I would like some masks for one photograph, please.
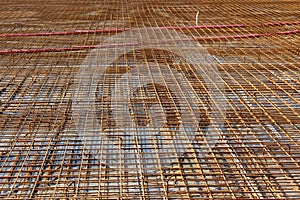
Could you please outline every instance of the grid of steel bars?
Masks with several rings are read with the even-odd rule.
[[[247,199],[260,198],[269,199],[300,198],[300,82],[299,63],[300,4],[296,1],[233,1],[207,0],[199,2],[194,0],[156,1],[112,1],[106,2],[95,0],[82,1],[52,0],[46,1],[11,0],[0,2],[0,170],[0,197],[10,199],[56,199],[81,198],[116,199]],[[209,129],[215,110],[210,107],[213,101],[222,102],[223,95],[212,98],[210,93],[215,83],[208,83],[197,70],[197,65],[190,64],[187,58],[173,52],[154,48],[137,49],[123,54],[107,66],[99,60],[98,65],[103,70],[101,76],[89,83],[90,74],[85,73],[85,58],[108,38],[132,30],[138,30],[147,27],[145,34],[151,35],[151,30],[167,33],[177,32],[193,39],[199,48],[182,46],[177,52],[188,50],[190,58],[200,48],[205,48],[220,78],[226,99],[224,122],[213,129]],[[111,47],[118,50],[133,44],[116,42]],[[114,57],[109,50],[100,50],[102,57]],[[88,110],[91,102],[94,106],[94,115],[89,115],[82,111]],[[96,124],[99,129],[90,131],[90,126]],[[195,24],[195,15],[199,12],[198,24]]]

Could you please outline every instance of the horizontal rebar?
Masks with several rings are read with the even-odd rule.
[[[57,52],[74,51],[78,51],[87,49],[102,48],[127,47],[125,46],[137,46],[140,44],[136,43],[124,43],[122,44],[96,45],[82,46],[68,47],[56,48],[52,48],[32,49],[18,49],[4,50],[0,50],[0,55],[10,54],[21,53],[32,53],[53,52]],[[266,37],[274,35],[285,35],[296,34],[300,32],[300,30],[294,30],[290,31],[287,31],[274,33],[270,34],[271,33],[260,34],[256,34],[236,35],[219,36],[209,37],[197,37],[193,40],[200,41],[223,40],[227,40],[244,39],[251,38]]]
[[[19,37],[38,36],[42,36],[69,35],[90,34],[114,33],[116,33],[123,32],[131,29],[125,28],[116,28],[114,29],[93,30],[77,30],[71,31],[51,32],[30,33],[12,33],[0,34],[0,37]],[[203,29],[208,29],[229,28],[235,28],[254,27],[253,25],[251,26],[244,24],[223,24],[219,25],[215,25],[195,26],[175,26],[155,27],[152,28],[156,29],[163,29],[178,30],[182,30]],[[283,21],[281,22],[269,22],[261,24],[264,26],[273,26],[292,25],[296,25],[300,24],[300,21],[296,21],[290,22]],[[261,25],[256,25],[258,27]]]

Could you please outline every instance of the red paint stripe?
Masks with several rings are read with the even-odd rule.
[[[79,46],[71,47],[55,48],[51,48],[31,49],[22,49],[2,50],[0,51],[0,55],[12,54],[19,53],[32,53],[53,52],[57,52],[72,51],[76,51],[89,49],[100,48],[109,48],[127,46],[136,46],[140,44],[138,43],[120,43],[122,44],[117,44],[99,45]],[[287,35],[300,33],[300,30],[296,29],[298,30],[293,30],[289,31],[279,32],[272,34],[267,34],[269,33],[263,34],[255,34],[235,35],[220,36],[208,37],[200,37],[194,38],[195,40],[200,41],[221,40],[242,39],[248,38],[252,38],[265,37],[275,35]]]
[[[40,36],[44,36],[65,35],[70,35],[91,34],[112,33],[117,33],[129,30],[128,28],[118,28],[114,29],[109,29],[89,30],[77,30],[71,31],[51,32],[27,33],[10,33],[0,34],[0,37],[19,37]],[[172,26],[158,27],[154,27],[154,29],[165,29],[180,30],[201,29],[205,29],[232,28],[236,27],[238,28],[247,27],[251,27],[251,26],[243,24],[220,24],[222,25],[217,25],[197,26]],[[263,23],[264,26],[270,26],[289,25],[295,25],[300,24],[300,21],[291,22],[285,21],[281,22],[271,22]]]

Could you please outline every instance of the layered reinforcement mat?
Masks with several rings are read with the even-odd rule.
[[[234,199],[247,199],[260,198],[265,199],[300,198],[300,51],[300,5],[299,1],[244,0],[240,1],[222,0],[124,1],[76,0],[1,0],[0,7],[0,197],[8,199]]]

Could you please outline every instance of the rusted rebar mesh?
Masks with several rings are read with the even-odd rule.
[[[120,1],[70,0],[1,0],[0,5],[0,170],[0,198],[13,199],[93,199],[243,199],[261,198],[265,199],[300,198],[300,88],[299,55],[300,5],[298,1],[244,0],[240,1],[226,0],[175,0],[171,1],[161,0]],[[198,24],[195,17],[199,11]],[[138,40],[140,34],[143,41]]]

